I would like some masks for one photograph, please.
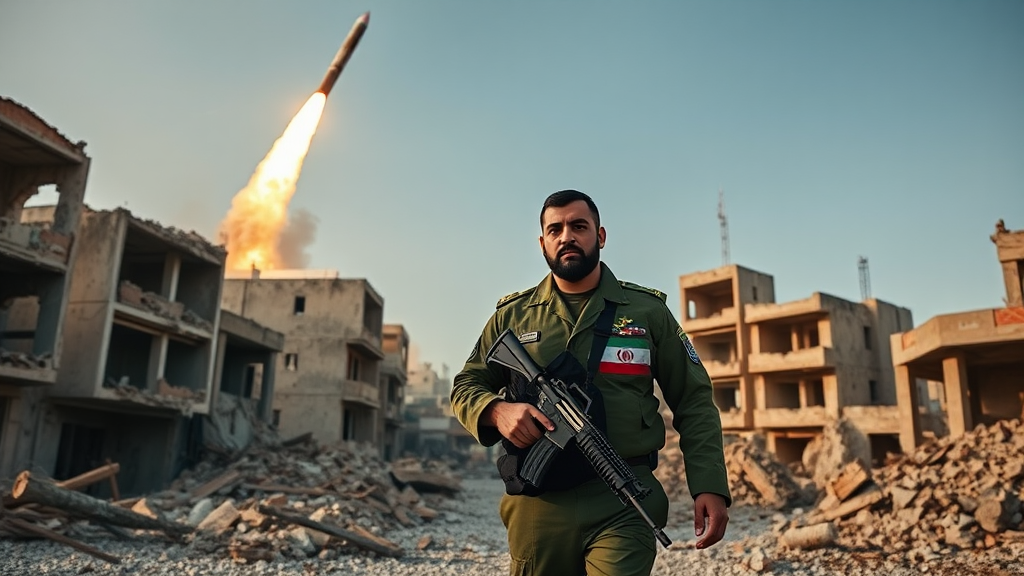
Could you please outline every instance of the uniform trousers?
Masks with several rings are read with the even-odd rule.
[[[499,508],[501,518],[507,530],[511,560],[510,576],[649,576],[655,559],[657,543],[652,530],[631,504],[626,507],[601,479],[596,478],[568,490],[547,492],[537,497],[503,495]],[[664,528],[668,513],[668,498],[648,466],[640,465],[631,467],[639,480],[652,491],[641,503],[654,522]]]

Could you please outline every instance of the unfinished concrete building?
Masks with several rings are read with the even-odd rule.
[[[380,387],[382,414],[380,420],[382,457],[389,461],[397,457],[403,445],[403,416],[405,392],[408,379],[409,348],[410,344],[409,336],[404,327],[398,324],[384,324],[382,346],[384,358],[381,368]]]
[[[38,415],[38,403],[56,382],[62,355],[60,336],[66,314],[69,278],[79,249],[77,236],[90,162],[84,151],[84,141],[74,144],[24,106],[0,96],[0,476],[9,476],[32,459],[31,433]],[[33,222],[25,212],[25,203],[40,191],[40,187],[54,185],[59,198],[50,222]]]
[[[725,432],[762,431],[769,447],[782,461],[798,461],[810,440],[820,434],[828,419],[848,418],[871,439],[873,452],[879,457],[898,449],[899,424],[897,420],[895,380],[890,366],[889,335],[912,327],[911,311],[873,298],[859,303],[816,292],[806,299],[776,304],[773,277],[735,264],[679,277],[684,326],[712,380]]]
[[[63,332],[63,360],[36,431],[32,461],[59,479],[84,472],[109,459],[121,464],[118,480],[124,492],[137,493],[161,488],[198,455],[201,421],[190,416],[208,413],[211,401],[221,282],[226,252],[197,236],[134,217],[124,209],[110,211],[84,211],[77,239],[79,251],[70,283],[68,309]],[[38,208],[36,219],[47,220],[49,208]]]
[[[989,425],[998,420],[1024,417],[1024,264],[1024,230],[1008,231],[1000,220],[991,239],[995,243],[997,256],[1003,272],[1005,291],[1005,307],[964,312],[935,316],[917,328],[891,336],[892,358],[896,377],[901,428],[900,442],[904,450],[911,450],[922,442],[927,425],[920,390],[914,381],[926,379],[943,383],[949,435],[958,436],[978,425]]]
[[[225,309],[258,322],[285,335],[284,361],[277,365],[273,403],[274,419],[282,436],[291,437],[311,432],[317,441],[328,443],[349,440],[381,446],[379,421],[381,409],[380,372],[384,354],[382,349],[383,299],[365,279],[341,279],[334,270],[281,270],[238,274],[232,272],[224,282],[223,305]]]

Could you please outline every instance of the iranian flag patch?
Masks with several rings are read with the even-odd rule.
[[[651,354],[648,341],[643,338],[613,337],[609,338],[599,366],[599,373],[629,375],[650,375]]]

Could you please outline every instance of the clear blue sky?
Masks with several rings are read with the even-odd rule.
[[[388,2],[229,0],[210,2],[0,0],[0,93],[26,105],[74,141],[85,140],[93,160],[86,200],[98,209],[126,206],[137,215],[215,238],[216,227],[264,154],[312,91],[357,15],[370,9],[370,26],[329,100],[291,207],[311,211],[320,219],[309,267],[338,269],[346,277],[365,277],[385,297],[385,321],[405,324],[425,360],[459,369],[499,296],[534,285],[547,271],[537,243],[539,205],[548,193],[565,188],[583,189],[598,201],[609,238],[603,256],[619,277],[665,290],[678,317],[677,275],[720,265],[717,188],[725,188],[733,262],[774,275],[778,301],[801,299],[818,290],[859,301],[857,257],[869,258],[873,296],[910,308],[918,324],[937,314],[1002,305],[1002,278],[989,237],[1000,217],[1010,229],[1024,229],[1024,1],[474,2]]]

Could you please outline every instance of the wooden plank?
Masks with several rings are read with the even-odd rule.
[[[363,549],[369,550],[388,557],[401,557],[404,551],[395,544],[385,541],[381,542],[376,539],[372,540],[357,533],[334,526],[314,521],[304,516],[294,514],[272,507],[261,505],[257,508],[259,512],[301,526],[322,532],[344,540],[350,544]]]
[[[863,466],[859,460],[854,460],[845,466],[838,476],[832,483],[832,488],[837,498],[841,502],[846,500],[861,487],[871,480],[871,476],[869,472],[865,470]]]
[[[284,485],[268,484],[253,484],[245,483],[240,486],[244,489],[254,491],[261,491],[269,493],[273,493],[277,492],[287,494],[310,496],[322,496],[333,493],[319,487],[297,487]]]
[[[864,508],[866,508],[881,500],[884,496],[880,488],[876,485],[871,485],[865,492],[854,497],[840,504],[838,507],[824,512],[824,518],[829,521],[844,517],[852,514]]]

